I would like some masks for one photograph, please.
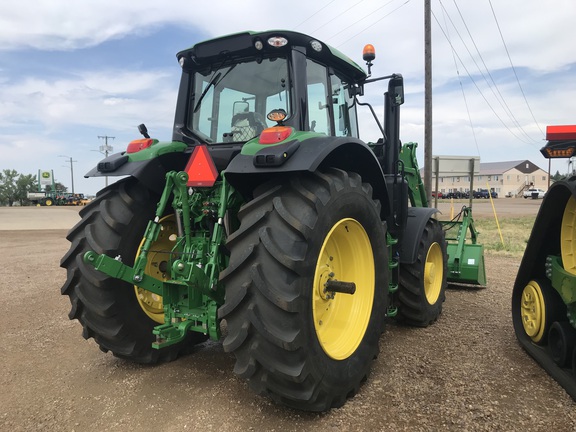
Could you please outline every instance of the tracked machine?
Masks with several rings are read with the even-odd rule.
[[[555,182],[546,193],[535,221],[514,286],[512,298],[512,314],[515,333],[520,343],[531,356],[576,400],[576,177],[572,176],[566,180]],[[547,145],[540,150],[545,158],[571,158],[576,152],[576,126],[547,126]]]
[[[446,244],[442,226],[435,218],[436,209],[408,205],[410,194],[419,193],[417,184],[409,189],[407,169],[419,171],[399,158],[402,148],[399,137],[400,107],[405,100],[402,75],[370,78],[370,68],[375,57],[372,45],[364,51],[369,73],[338,51],[307,35],[286,31],[242,32],[200,43],[177,54],[182,70],[172,141],[164,143],[150,137],[145,126],[139,128],[144,138],[132,141],[126,150],[103,159],[87,176],[125,177],[103,190],[80,212],[82,219],[67,235],[72,246],[60,263],[68,272],[62,291],[72,302],[70,317],[81,322],[84,338],[93,338],[102,351],[140,363],[155,363],[172,360],[205,340],[223,340],[224,350],[236,358],[234,373],[247,380],[251,388],[286,406],[309,411],[323,411],[343,405],[367,378],[387,318],[394,318],[412,326],[428,326],[441,314],[447,280]],[[367,85],[382,80],[389,82],[384,97],[384,123],[373,116],[382,136],[367,144],[358,138],[357,105],[369,105],[359,101]]]

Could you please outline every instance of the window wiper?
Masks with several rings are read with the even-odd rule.
[[[211,87],[215,85],[216,80],[220,79],[221,73],[222,72],[215,72],[205,89],[204,89],[197,102],[194,108],[193,112],[195,113],[199,109],[201,102]]]
[[[237,65],[232,65],[223,75],[219,71],[214,73],[213,77],[210,80],[208,84],[200,96],[194,108],[193,113],[197,112],[204,97],[206,95],[210,88],[219,84]]]

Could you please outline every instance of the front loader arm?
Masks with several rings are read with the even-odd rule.
[[[410,203],[412,207],[428,207],[428,202],[425,190],[418,166],[416,155],[416,151],[417,143],[411,142],[403,145],[399,156],[408,186]]]

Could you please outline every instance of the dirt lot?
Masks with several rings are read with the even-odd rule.
[[[0,208],[0,252],[4,260],[0,272],[0,289],[4,305],[0,320],[4,348],[0,353],[4,373],[0,378],[0,431],[41,431],[183,431],[241,431],[252,430],[305,431],[407,430],[411,431],[464,430],[484,431],[507,430],[542,431],[564,431],[576,429],[576,404],[516,343],[510,316],[510,299],[512,287],[519,265],[519,259],[486,255],[488,288],[452,288],[448,291],[443,315],[435,325],[425,329],[406,328],[390,323],[381,339],[381,354],[374,364],[372,374],[357,396],[341,408],[324,414],[307,414],[279,407],[253,393],[232,372],[233,360],[218,343],[207,343],[191,355],[158,367],[145,367],[125,362],[99,351],[95,343],[82,339],[80,324],[68,320],[69,302],[59,291],[66,276],[58,261],[68,248],[65,232],[78,219],[77,208]],[[535,214],[540,201],[499,199],[496,206],[512,206],[511,214]],[[491,215],[491,207],[486,203],[475,207],[475,216]]]

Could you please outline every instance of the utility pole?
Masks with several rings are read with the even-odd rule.
[[[59,157],[69,158],[67,162],[70,164],[71,176],[71,184],[72,194],[74,194],[74,182],[73,163],[76,162],[77,162],[77,160],[73,160],[72,157],[63,155],[59,155]]]
[[[427,198],[429,205],[431,205],[432,179],[432,87],[431,38],[431,4],[430,0],[425,0],[425,87],[425,121],[424,128],[425,132],[424,143],[424,185]]]
[[[108,145],[108,139],[115,139],[115,137],[111,137],[106,135],[104,136],[98,136],[99,139],[103,139],[105,140],[105,144],[100,146],[99,149],[100,153],[104,154],[106,158],[107,156],[108,158],[109,153],[113,151],[113,147],[110,145]],[[108,176],[105,176],[105,186],[108,186]]]

